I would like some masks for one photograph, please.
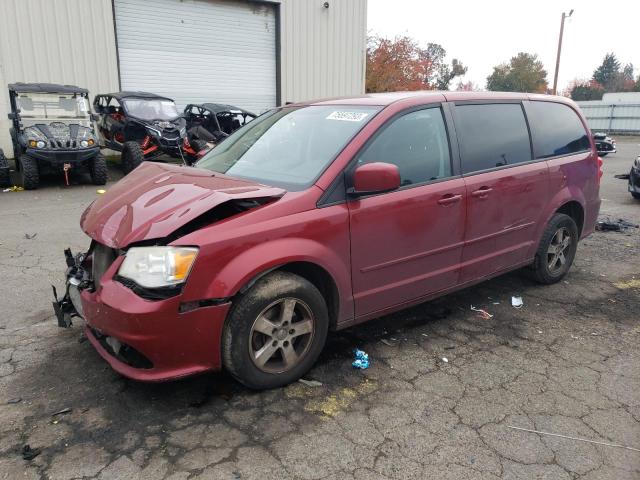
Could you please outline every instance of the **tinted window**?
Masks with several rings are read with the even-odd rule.
[[[591,149],[587,132],[575,111],[568,106],[559,103],[532,101],[527,108],[532,130],[534,142],[534,148],[537,158],[544,158],[559,155],[566,155]]]
[[[456,129],[461,150],[463,173],[467,173],[484,170],[511,164],[515,164],[531,160],[531,154],[529,134],[521,104],[483,104],[481,105],[459,105],[455,107]]]
[[[402,186],[420,183],[450,176],[451,169],[448,140],[441,110],[437,107],[408,113],[394,120],[367,146],[359,158],[358,163],[384,162],[397,165],[400,173]]]

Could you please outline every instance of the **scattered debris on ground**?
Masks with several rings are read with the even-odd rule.
[[[17,192],[24,191],[24,189],[23,187],[14,185],[14,186],[7,188],[6,188],[2,190],[4,193],[13,192]]]
[[[25,239],[29,239],[28,240],[35,238],[37,235],[37,233],[30,234],[26,233],[24,235]]]
[[[72,408],[71,408],[68,407],[58,411],[51,414],[51,417],[54,417],[72,412]]]
[[[596,225],[596,230],[601,231],[612,231],[623,232],[629,229],[635,228],[639,228],[639,225],[628,221],[624,219],[620,218],[616,220],[612,220],[608,218],[598,221]]]
[[[471,310],[479,313],[480,314],[482,318],[487,320],[493,318],[493,315],[483,309],[479,309],[471,305],[470,308]]]
[[[315,380],[308,380],[300,378],[298,381],[306,386],[311,387],[316,387],[324,385],[320,382]]]
[[[354,355],[355,359],[352,363],[352,367],[360,369],[365,369],[369,368],[369,358],[367,353],[358,349],[354,349]]]
[[[379,340],[384,344],[388,346],[394,346],[394,344],[388,340],[384,339]]]
[[[448,363],[449,361],[447,357],[442,357],[441,359],[444,363]]]
[[[512,306],[517,309],[519,309],[523,307],[523,300],[521,296],[512,296],[511,301]]]
[[[619,179],[625,180],[629,180],[630,176],[630,174],[628,173],[624,174],[620,174],[614,175],[614,178]]]
[[[42,453],[40,448],[31,448],[30,444],[25,444],[22,449],[21,452],[23,459],[28,461],[32,460]]]
[[[21,402],[22,400],[21,396],[16,398],[8,399],[7,404],[16,404]]]
[[[640,452],[640,449],[624,445],[606,442],[598,441],[576,437],[553,433],[535,430],[512,426],[508,425],[507,427],[511,429],[542,435],[552,436],[567,439],[584,442],[606,446],[625,449],[633,451]]]

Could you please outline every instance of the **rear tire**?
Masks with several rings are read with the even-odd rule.
[[[579,240],[578,228],[574,220],[569,216],[564,214],[556,213],[549,222],[542,236],[535,258],[533,265],[533,276],[539,283],[546,284],[552,284],[562,280],[572,265],[577,249],[578,240]]]
[[[91,160],[89,166],[89,170],[92,182],[95,185],[105,185],[108,179],[108,172],[107,163],[105,157],[100,153],[98,153],[95,158]]]
[[[11,186],[10,169],[8,160],[6,158],[2,149],[0,149],[0,188],[6,188]]]
[[[324,298],[317,288],[307,280],[297,275],[277,271],[260,278],[251,289],[234,303],[225,323],[222,336],[222,355],[224,367],[240,382],[251,389],[267,389],[280,387],[297,380],[309,370],[318,358],[325,344],[329,323],[328,311]]]
[[[22,181],[23,188],[27,190],[33,190],[39,188],[39,171],[37,161],[36,159],[26,154],[22,154],[19,159]]]
[[[640,193],[634,192],[630,192],[633,198],[637,200],[640,200]]]
[[[144,154],[141,147],[137,142],[134,141],[124,142],[123,149],[121,155],[121,163],[122,169],[125,175],[129,173],[140,165],[144,160]]]

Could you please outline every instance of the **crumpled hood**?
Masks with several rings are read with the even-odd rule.
[[[167,237],[181,227],[217,206],[232,200],[277,198],[285,194],[284,190],[230,177],[203,169],[151,162],[145,162],[113,186],[86,209],[81,218],[81,227],[90,237],[98,242],[113,248],[123,248],[134,242]]]

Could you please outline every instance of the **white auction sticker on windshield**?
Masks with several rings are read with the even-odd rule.
[[[331,120],[336,120],[356,122],[361,122],[369,113],[356,112],[344,111],[333,111],[330,115],[325,118]]]

